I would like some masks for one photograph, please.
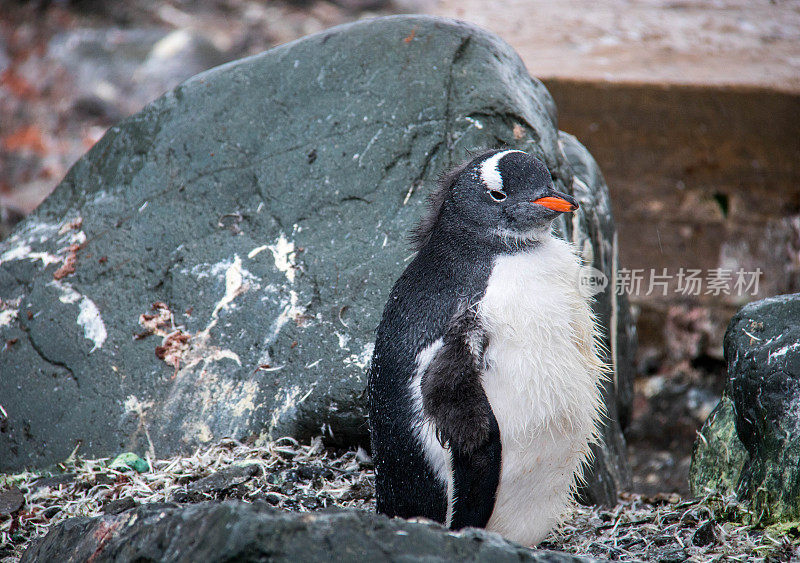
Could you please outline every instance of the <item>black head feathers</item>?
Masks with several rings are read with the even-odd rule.
[[[461,174],[475,161],[500,151],[500,149],[489,149],[470,153],[470,157],[451,170],[441,173],[437,181],[437,186],[427,199],[428,208],[418,224],[410,233],[410,241],[413,250],[418,251],[429,242],[433,230],[439,218],[444,203],[454,184]]]
[[[493,149],[475,153],[466,161],[440,177],[437,187],[428,198],[428,210],[410,236],[414,250],[419,251],[434,239],[443,244],[488,245],[503,252],[509,247],[521,250],[523,242],[532,242],[549,235],[551,223],[558,214],[577,210],[577,203],[572,196],[555,191],[551,174],[542,161],[521,150]]]

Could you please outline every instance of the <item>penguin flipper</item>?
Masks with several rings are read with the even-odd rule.
[[[452,450],[453,483],[454,487],[452,517],[450,527],[457,530],[466,527],[486,527],[494,509],[501,468],[501,445],[499,428],[495,416],[491,415],[490,438],[469,455],[457,450]]]
[[[453,458],[453,504],[451,528],[456,529],[468,526],[484,527],[490,518],[494,506],[501,467],[501,448],[499,427],[481,383],[482,354],[486,344],[486,337],[474,311],[464,306],[453,318],[444,334],[442,346],[430,363],[422,377],[421,387],[424,412],[434,423],[439,441],[450,448]]]

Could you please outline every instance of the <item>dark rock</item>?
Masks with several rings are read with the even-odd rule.
[[[115,515],[136,507],[139,504],[131,497],[123,497],[123,498],[105,503],[103,507],[103,513],[107,515]]]
[[[80,490],[85,490],[87,491],[97,486],[110,486],[116,484],[116,475],[110,475],[106,473],[93,473],[83,477],[83,478],[75,483],[75,487]]]
[[[70,519],[53,527],[44,538],[30,547],[20,560],[24,563],[51,561],[190,561],[341,561],[345,562],[418,560],[435,561],[582,562],[592,560],[561,553],[531,550],[506,541],[496,534],[474,529],[454,533],[436,524],[405,521],[365,512],[334,510],[312,513],[292,513],[279,511],[264,503],[245,503],[229,501],[221,503],[204,503],[178,508],[144,505],[117,515]]]
[[[264,500],[270,504],[271,505],[276,505],[280,503],[281,499],[281,497],[275,493],[268,493],[264,496]]]
[[[716,541],[716,524],[714,520],[710,520],[700,526],[694,534],[692,538],[692,544],[699,547],[703,547],[711,544]]]
[[[0,355],[0,389],[9,418],[0,439],[0,470],[44,465],[64,459],[80,440],[82,455],[107,455],[153,447],[155,456],[164,456],[224,437],[256,436],[256,444],[288,434],[303,439],[322,433],[334,444],[368,444],[364,390],[374,334],[389,289],[406,264],[408,231],[419,219],[436,176],[475,149],[503,144],[530,151],[548,163],[558,189],[576,193],[583,205],[573,221],[558,224],[564,236],[578,243],[588,262],[610,275],[616,254],[607,193],[594,161],[575,139],[558,135],[554,103],[540,82],[530,78],[518,56],[500,38],[470,26],[438,18],[402,16],[376,19],[339,27],[200,74],[112,129],[73,168],[53,195],[0,246],[0,299],[20,301],[0,327],[0,338],[20,340]],[[617,415],[629,412],[630,365],[635,340],[626,305],[608,288],[598,297],[597,308],[617,369],[604,391],[610,417],[584,499],[612,502],[627,470]]]
[[[716,490],[724,493],[735,490],[740,500],[748,503],[756,521],[767,524],[783,520],[796,520],[800,518],[800,490],[797,485],[800,481],[800,293],[766,299],[746,305],[732,318],[725,336],[724,346],[729,378],[722,401],[706,423],[696,444],[692,467],[692,490],[697,495]]]
[[[212,499],[221,500],[232,498],[240,498],[247,493],[244,483],[257,476],[261,475],[262,469],[258,463],[249,463],[245,465],[234,465],[218,471],[190,483],[185,487],[176,491],[172,494],[171,501],[180,503],[195,502]]]
[[[252,478],[261,474],[261,467],[257,464],[249,464],[240,466],[232,466],[213,473],[190,484],[186,488],[189,493],[204,493],[209,494],[222,492],[246,482]]]
[[[43,487],[57,488],[61,486],[69,484],[75,481],[76,474],[72,473],[65,473],[51,476],[44,476],[35,480],[32,485],[37,488],[45,488]]]
[[[57,514],[61,511],[61,507],[57,506],[52,506],[50,507],[45,509],[42,513],[43,517],[47,519],[51,519]]]
[[[8,516],[15,513],[25,504],[25,499],[19,487],[13,486],[8,489],[0,491],[0,516]]]
[[[176,503],[183,504],[195,502],[199,502],[206,499],[202,498],[202,495],[196,494],[192,494],[184,489],[179,489],[174,491],[169,498],[170,501]]]
[[[333,471],[329,468],[305,464],[301,464],[283,474],[283,479],[287,481],[294,482],[305,480],[310,480],[321,477],[331,479],[335,476]]]

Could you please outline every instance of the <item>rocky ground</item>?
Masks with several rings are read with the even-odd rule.
[[[83,459],[78,456],[64,463],[52,474],[27,473],[3,476],[0,486],[0,563],[15,562],[32,540],[45,534],[49,527],[70,517],[115,514],[143,503],[168,502],[183,504],[214,500],[265,501],[284,510],[306,512],[334,506],[374,511],[374,475],[369,457],[362,451],[337,451],[324,448],[320,438],[303,445],[287,437],[259,448],[228,440],[198,451],[192,456],[157,460],[147,459],[140,473],[111,459]],[[800,555],[800,528],[755,529],[746,524],[747,511],[729,499],[685,500],[674,494],[643,495],[623,493],[617,506],[608,509],[576,507],[558,530],[549,536],[541,548],[622,561],[788,561]]]

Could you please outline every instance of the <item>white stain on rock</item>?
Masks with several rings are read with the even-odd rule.
[[[226,359],[234,361],[240,366],[242,365],[240,357],[234,351],[214,346],[209,343],[211,330],[218,324],[220,312],[232,308],[235,299],[253,287],[258,287],[258,279],[242,267],[242,261],[238,254],[231,260],[224,260],[212,265],[205,263],[196,265],[190,270],[183,270],[184,275],[190,273],[200,279],[211,276],[220,277],[224,275],[225,285],[225,292],[221,298],[215,305],[208,323],[205,328],[194,335],[186,333],[189,337],[188,346],[181,353],[179,360],[183,365],[177,375],[184,374],[199,364],[203,364],[202,371],[205,371],[210,363]],[[162,335],[168,337],[169,333]]]
[[[182,426],[185,432],[183,440],[190,443],[194,438],[201,443],[209,443],[214,437],[208,424],[204,422],[198,422],[185,422]]]
[[[63,258],[46,252],[33,252],[31,246],[25,243],[22,243],[17,246],[11,248],[0,255],[0,264],[7,262],[23,259],[33,261],[41,260],[43,268],[55,263],[60,263]]]
[[[374,343],[366,343],[361,352],[357,354],[352,354],[348,357],[344,359],[344,365],[354,365],[363,370],[367,368],[374,352]]]
[[[211,362],[217,362],[225,359],[232,360],[240,366],[242,365],[240,358],[235,352],[227,349],[213,348],[203,359],[204,365],[205,365]]]
[[[279,390],[274,397],[275,406],[273,410],[269,427],[265,435],[262,433],[256,443],[263,442],[274,439],[273,432],[275,428],[284,417],[292,415],[300,404],[308,398],[314,386],[301,396],[301,387],[294,385],[286,389]]]
[[[233,351],[209,345],[209,338],[211,330],[218,324],[220,312],[229,309],[237,297],[250,289],[255,283],[247,280],[255,280],[254,276],[242,268],[242,261],[238,255],[234,255],[233,261],[224,261],[210,267],[210,273],[217,276],[221,274],[224,266],[225,288],[225,293],[216,304],[206,327],[192,338],[191,347],[187,361],[186,368],[191,368],[201,362],[206,364],[224,359],[231,359],[241,366],[241,361],[238,355]],[[199,278],[209,274],[197,273]],[[195,273],[196,266],[191,272]]]
[[[269,356],[268,346],[275,342],[279,333],[288,322],[293,320],[299,325],[304,322],[306,309],[299,302],[299,297],[295,289],[288,289],[288,297],[281,297],[279,306],[283,308],[271,325],[263,344],[264,351],[258,361],[262,364],[270,364],[271,360]],[[267,247],[271,251],[276,269],[283,273],[291,286],[295,283],[297,269],[296,260],[296,249],[293,241],[288,240],[282,232],[274,244],[255,248],[247,255],[252,258]],[[281,293],[281,289],[269,284],[265,289],[271,293]],[[294,232],[300,232],[301,228],[295,225]]]
[[[41,244],[47,241],[61,229],[62,223],[56,224],[40,221],[34,218],[30,218],[22,227],[5,241],[5,245],[12,246],[21,243],[29,245],[34,244]]]
[[[131,413],[137,416],[139,423],[139,429],[143,430],[144,433],[148,442],[148,451],[151,458],[156,458],[155,449],[147,425],[145,415],[147,410],[153,406],[153,401],[142,401],[132,394],[127,396],[123,404],[126,413]]]
[[[66,304],[72,304],[78,302],[83,296],[78,292],[68,283],[55,280],[47,284],[59,290],[60,294],[59,301]]]
[[[94,346],[90,352],[102,347],[107,337],[107,332],[99,311],[94,302],[84,295],[79,304],[79,314],[77,320],[77,324],[83,327],[85,337],[93,342]]]
[[[6,240],[2,246],[8,248],[0,253],[0,264],[7,262],[19,260],[41,261],[43,269],[50,265],[63,262],[72,245],[81,245],[86,242],[87,238],[84,232],[80,229],[83,218],[77,217],[54,224],[31,219],[17,232]],[[54,254],[44,251],[33,251],[33,246],[40,246],[56,235],[65,235],[58,239],[58,244],[65,245]]]
[[[18,260],[25,258],[28,256],[32,249],[29,245],[23,243],[8,250],[1,254],[0,255],[0,264],[11,261]]]
[[[183,441],[190,443],[198,441],[203,443],[226,436],[235,436],[240,435],[247,419],[261,404],[257,402],[259,386],[257,381],[235,381],[221,376],[217,371],[204,367],[191,373],[195,377],[189,378],[186,368],[182,369],[164,406],[170,415],[184,411],[187,402],[191,403],[191,412],[183,423],[182,428],[184,432]],[[207,421],[213,421],[213,430],[209,425]]]
[[[55,280],[47,284],[57,289],[60,293],[59,299],[62,303],[69,304],[73,304],[78,303],[79,313],[76,320],[77,324],[82,327],[85,338],[93,342],[94,346],[89,353],[93,352],[97,349],[101,348],[107,338],[107,332],[99,310],[96,305],[88,296],[82,295],[78,292],[68,283]]]
[[[0,327],[8,326],[17,318],[20,305],[22,301],[22,297],[11,300],[5,300],[0,299]]]
[[[267,245],[272,253],[275,265],[278,270],[283,272],[289,282],[293,283],[295,279],[295,275],[297,267],[295,261],[296,254],[294,242],[287,239],[282,232],[274,245]]]
[[[768,362],[771,363],[777,359],[781,358],[791,351],[800,348],[800,342],[795,342],[797,343],[790,344],[770,353],[769,354]]]
[[[259,387],[255,381],[247,381],[242,384],[240,392],[239,398],[232,406],[232,412],[235,418],[242,418],[246,413],[251,415],[256,408],[255,399]]]
[[[8,326],[17,318],[18,314],[18,309],[6,309],[1,311],[0,312],[0,327]]]
[[[215,305],[204,329],[189,337],[188,346],[180,358],[180,367],[175,374],[175,383],[162,407],[171,413],[185,409],[188,401],[191,405],[192,415],[181,425],[184,432],[183,440],[188,443],[197,442],[205,443],[222,436],[234,436],[240,433],[245,418],[253,413],[258,406],[257,399],[259,388],[258,382],[250,380],[243,381],[229,379],[212,364],[228,359],[242,366],[241,358],[234,351],[211,344],[211,332],[218,324],[222,312],[235,308],[235,300],[241,295],[254,288],[260,287],[260,280],[245,269],[239,254],[213,265],[200,264],[189,270],[183,270],[201,279],[207,277],[224,278],[224,293]],[[214,420],[213,431],[206,420]]]
[[[225,294],[216,305],[212,313],[210,322],[204,331],[206,334],[218,323],[218,316],[221,311],[228,308],[237,296],[241,295],[246,289],[243,280],[242,262],[238,255],[235,255],[233,263],[226,268],[225,275]]]
[[[185,275],[191,275],[195,277],[199,280],[211,277],[220,277],[227,276],[228,271],[233,267],[237,270],[243,281],[248,283],[254,287],[258,286],[259,279],[242,266],[241,258],[240,260],[236,254],[233,259],[225,259],[213,264],[207,263],[200,263],[194,266],[190,269],[182,268],[181,273]],[[238,258],[238,265],[236,263]]]
[[[342,334],[338,332],[334,332],[338,338],[339,344],[340,349],[347,349],[347,346],[350,340],[350,336],[346,334]]]
[[[268,249],[270,245],[264,245],[257,247],[250,251],[247,255],[249,259],[253,259],[256,256],[263,251]]]
[[[143,416],[145,411],[152,407],[153,403],[152,401],[142,401],[134,395],[128,395],[125,400],[123,404],[126,412],[132,413],[136,413]]]
[[[476,129],[483,129],[483,125],[479,120],[469,117],[462,118],[472,124]]]
[[[59,229],[58,234],[61,237],[57,240],[59,244],[65,244],[69,245],[74,244],[83,244],[87,239],[86,234],[81,229],[83,222],[82,217],[77,217],[72,220],[63,223]]]
[[[281,312],[271,325],[270,330],[265,341],[265,347],[275,341],[282,328],[291,320],[299,321],[305,313],[305,308],[299,304],[299,299],[298,294],[293,290],[289,290],[289,299],[283,299],[281,304],[283,308]]]

